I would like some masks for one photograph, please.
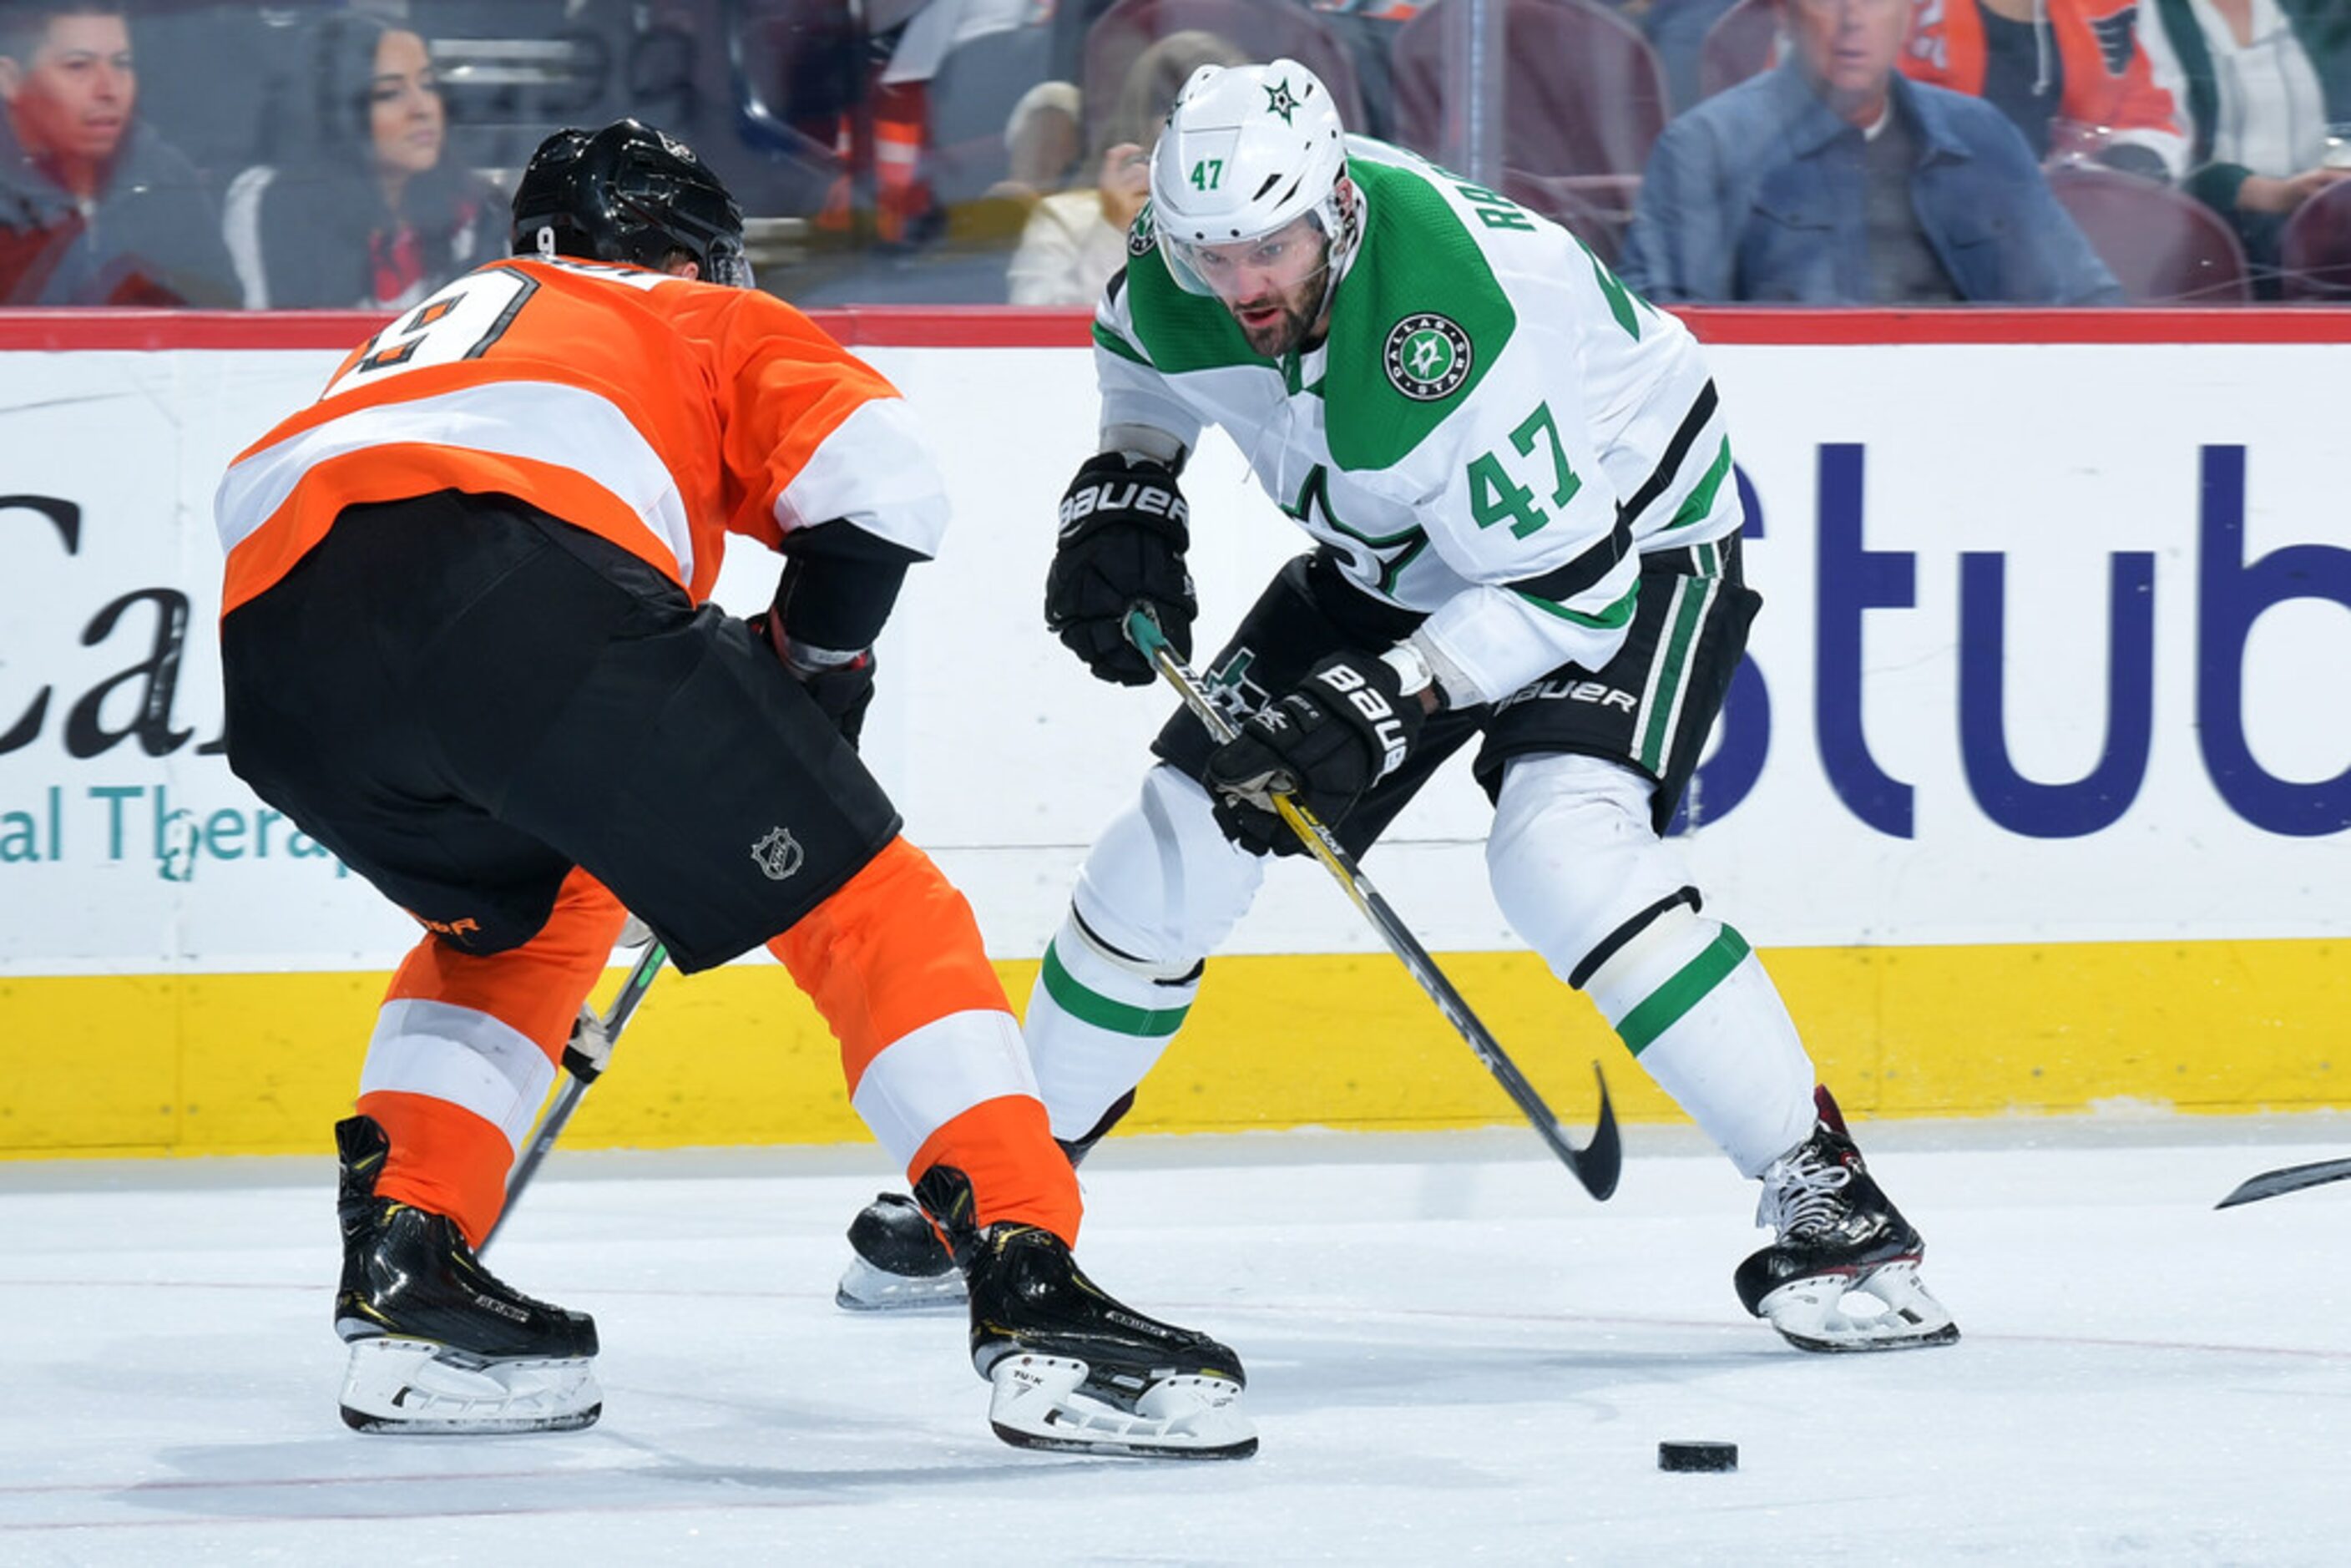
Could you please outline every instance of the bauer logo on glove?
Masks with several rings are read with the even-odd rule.
[[[1188,506],[1173,487],[1139,480],[1105,479],[1092,484],[1084,484],[1081,483],[1063,497],[1059,512],[1061,536],[1067,538],[1085,518],[1097,512],[1166,517],[1180,525],[1188,524]]]
[[[1061,502],[1058,547],[1046,580],[1045,622],[1098,678],[1123,685],[1147,685],[1156,678],[1152,667],[1124,635],[1125,616],[1137,606],[1149,610],[1179,659],[1190,657],[1191,625],[1198,607],[1186,563],[1188,508],[1177,488],[1174,470],[1160,464],[1107,452],[1089,460],[1072,481]]]
[[[1314,678],[1339,693],[1371,726],[1370,735],[1375,750],[1381,753],[1384,759],[1374,780],[1394,772],[1403,762],[1409,744],[1398,708],[1350,664],[1336,660],[1318,669]]]
[[[1251,717],[1238,735],[1210,754],[1206,768],[1217,821],[1231,840],[1254,852],[1299,853],[1305,848],[1279,815],[1271,797],[1286,793],[1326,825],[1335,825],[1372,786],[1402,768],[1418,737],[1426,716],[1419,702],[1404,700],[1401,676],[1393,666],[1365,653],[1332,655],[1317,665],[1300,685]]]

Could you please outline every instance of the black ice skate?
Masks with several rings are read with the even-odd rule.
[[[967,1299],[966,1283],[947,1249],[917,1204],[908,1196],[885,1191],[858,1213],[847,1232],[853,1256],[836,1286],[836,1304],[848,1311],[872,1312],[960,1308]]]
[[[956,1239],[969,1283],[971,1354],[975,1369],[991,1383],[990,1426],[1004,1442],[1026,1448],[1152,1458],[1239,1458],[1255,1453],[1259,1440],[1239,1403],[1246,1375],[1232,1350],[1207,1335],[1151,1319],[1112,1298],[1082,1273],[1060,1239],[1037,1227],[999,1222],[983,1235],[951,1216],[968,1213],[968,1185],[958,1172],[934,1166],[916,1189]]]
[[[345,1424],[363,1433],[477,1434],[575,1429],[591,1425],[601,1413],[601,1394],[590,1366],[599,1343],[592,1319],[525,1297],[488,1273],[451,1218],[373,1195],[389,1144],[381,1126],[368,1117],[352,1117],[336,1126],[341,1169],[338,1205],[344,1263],[335,1307],[335,1330],[352,1348],[340,1403]]]
[[[1744,1305],[1800,1348],[1816,1352],[1878,1351],[1946,1344],[1959,1338],[1953,1318],[1917,1277],[1924,1241],[1886,1198],[1867,1170],[1833,1099],[1823,1087],[1815,1092],[1821,1118],[1809,1140],[1773,1163],[1765,1172],[1756,1223],[1777,1230],[1776,1242],[1746,1259],[1735,1272],[1735,1286]]]
[[[847,1232],[853,1256],[836,1286],[836,1302],[841,1309],[862,1312],[934,1311],[961,1308],[967,1298],[966,1282],[939,1236],[917,1204],[904,1195],[884,1192],[857,1214]],[[1075,1167],[1134,1103],[1133,1090],[1121,1097],[1088,1134],[1076,1140],[1056,1140]]]

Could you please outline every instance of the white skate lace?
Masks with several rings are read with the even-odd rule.
[[[1829,1228],[1836,1221],[1843,1208],[1838,1196],[1850,1179],[1850,1171],[1841,1164],[1824,1164],[1811,1156],[1808,1148],[1774,1162],[1765,1174],[1756,1218],[1757,1226],[1770,1226],[1781,1239]]]

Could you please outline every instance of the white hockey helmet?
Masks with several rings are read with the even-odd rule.
[[[1328,89],[1311,70],[1284,57],[1265,65],[1202,66],[1178,93],[1154,152],[1149,180],[1154,227],[1176,282],[1192,293],[1214,294],[1187,258],[1195,247],[1246,241],[1270,234],[1303,215],[1312,215],[1332,248],[1330,263],[1334,278],[1353,247],[1356,231],[1353,204],[1339,202],[1338,183],[1346,171],[1344,131]]]

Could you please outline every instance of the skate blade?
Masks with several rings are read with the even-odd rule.
[[[1013,1446],[1052,1451],[1151,1458],[1239,1459],[1256,1453],[1259,1438],[1239,1406],[1240,1385],[1224,1377],[1197,1375],[1163,1377],[1150,1384],[1126,1410],[1082,1388],[1091,1370],[1082,1360],[1019,1354],[998,1361],[988,1374],[993,1390],[989,1410],[991,1428],[1001,1440]]]
[[[1918,1259],[1909,1257],[1856,1272],[1826,1273],[1787,1282],[1765,1296],[1757,1310],[1790,1343],[1809,1352],[1823,1354],[1893,1351],[1950,1344],[1961,1336],[1951,1315],[1917,1279]]]
[[[589,1358],[483,1362],[426,1341],[387,1336],[353,1342],[340,1400],[341,1419],[355,1431],[374,1434],[477,1436],[577,1430],[593,1424],[601,1415],[601,1393]]]
[[[940,1312],[964,1308],[968,1298],[962,1272],[951,1267],[939,1275],[918,1277],[904,1275],[880,1269],[854,1255],[836,1288],[836,1305],[851,1312]]]

